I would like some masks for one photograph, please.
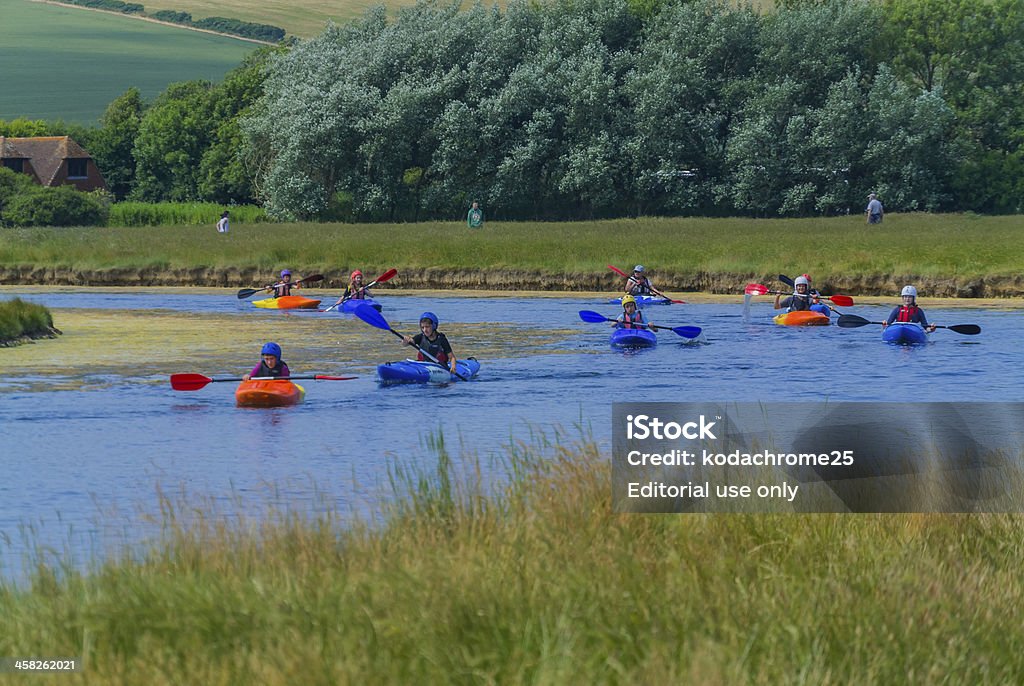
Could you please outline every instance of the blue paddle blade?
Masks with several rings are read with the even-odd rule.
[[[373,326],[381,329],[390,331],[391,327],[385,319],[376,309],[369,305],[362,304],[355,308],[354,314],[365,322]]]
[[[608,318],[594,311],[583,310],[579,311],[579,315],[582,320],[586,322],[595,323],[607,321]]]
[[[673,327],[672,330],[681,337],[692,339],[697,337],[701,334],[702,330],[700,327],[692,326],[681,326],[677,327]]]

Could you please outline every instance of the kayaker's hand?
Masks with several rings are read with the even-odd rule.
[[[933,333],[936,330],[937,326],[935,325],[930,325],[927,329],[929,333]]]
[[[454,375],[457,374],[457,368],[455,364],[451,364],[450,367],[450,373]]]
[[[411,336],[405,335],[407,336],[403,336],[403,344],[408,345],[415,345]]]
[[[249,381],[251,377],[252,376],[248,373],[247,373],[243,375],[242,380],[245,381]]]

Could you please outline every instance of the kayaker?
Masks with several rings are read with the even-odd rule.
[[[627,279],[625,287],[625,293],[634,296],[643,295],[647,296],[652,295],[653,290],[651,282],[647,276],[643,265],[636,265],[631,276]]]
[[[274,342],[268,342],[261,348],[261,362],[248,374],[246,374],[242,377],[245,382],[254,377],[290,377],[290,371],[287,364],[281,359],[282,351],[280,346]]]
[[[631,295],[624,295],[621,300],[623,311],[612,325],[616,328],[624,328],[629,329],[638,328],[648,328],[652,323],[645,321],[642,310],[638,309],[635,297]]]
[[[423,361],[429,359],[423,354],[424,350],[434,357],[442,364],[446,364],[453,375],[456,373],[456,359],[446,335],[438,331],[439,319],[433,312],[424,312],[421,316],[419,322],[421,333],[414,336],[403,336],[403,343],[407,345],[413,345],[420,349],[416,360]]]
[[[806,274],[798,277],[794,280],[794,293],[783,299],[781,294],[776,294],[774,305],[774,310],[786,308],[788,312],[799,311],[806,311],[811,309],[811,305],[821,302],[816,293],[810,290],[810,279]]]
[[[901,291],[902,305],[896,306],[891,312],[885,322],[883,322],[883,329],[887,326],[894,323],[899,322],[917,323],[930,333],[935,331],[936,326],[928,324],[924,311],[916,305],[917,289],[912,285],[906,285]]]
[[[285,269],[280,272],[281,281],[269,287],[273,292],[273,297],[278,298],[291,295],[292,288],[301,288],[301,284],[292,282],[292,271]]]
[[[359,300],[371,298],[372,294],[363,284],[363,273],[359,270],[354,270],[350,276],[350,280],[342,295],[335,304],[337,306],[348,300]]]

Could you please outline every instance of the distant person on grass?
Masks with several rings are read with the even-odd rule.
[[[878,224],[882,222],[884,213],[882,204],[877,198],[876,193],[870,193],[868,197],[869,201],[866,210],[867,224]]]
[[[218,233],[229,233],[229,211],[225,210],[216,225]]]
[[[482,227],[484,219],[482,209],[480,209],[478,201],[474,201],[467,215],[467,226],[472,229],[477,229]]]

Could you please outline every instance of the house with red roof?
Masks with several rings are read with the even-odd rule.
[[[81,146],[68,136],[17,138],[0,136],[0,165],[16,172],[28,174],[38,183],[45,186],[58,186],[69,184],[81,191],[90,191],[106,187],[102,174],[92,158]]]

